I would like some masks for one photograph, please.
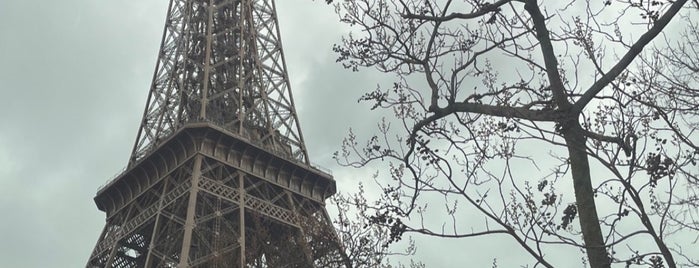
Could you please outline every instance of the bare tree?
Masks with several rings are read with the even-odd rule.
[[[378,124],[378,134],[363,142],[351,132],[336,157],[341,164],[356,167],[385,165],[388,176],[376,175],[383,193],[376,203],[361,204],[361,194],[344,201],[375,211],[368,217],[372,224],[388,227],[396,238],[407,232],[437,237],[469,238],[500,234],[508,236],[530,255],[537,266],[556,267],[545,252],[555,246],[584,251],[590,267],[610,267],[613,263],[659,267],[695,266],[698,258],[686,252],[696,242],[698,172],[699,86],[696,24],[691,20],[699,5],[696,1],[581,1],[538,3],[534,0],[502,0],[492,3],[479,0],[344,0],[335,5],[341,20],[355,30],[334,48],[344,66],[352,70],[368,67],[396,75],[396,82],[366,93],[361,100],[373,103],[373,109],[385,109],[392,114]],[[486,224],[474,226],[463,219],[467,210],[479,212]],[[432,200],[443,200],[446,209],[440,210],[426,206]],[[424,215],[442,214],[451,220],[436,223]]]
[[[392,231],[383,226],[369,224],[366,205],[353,210],[347,203],[337,201],[346,198],[338,193],[330,201],[337,206],[337,216],[331,221],[335,228],[327,226],[330,222],[328,214],[323,210],[316,211],[310,215],[302,214],[296,215],[300,218],[298,227],[286,226],[268,218],[252,213],[247,217],[251,218],[246,230],[255,234],[247,241],[246,248],[248,267],[262,268],[271,267],[308,267],[343,268],[424,268],[423,263],[411,261],[407,264],[391,265],[388,260],[391,256],[411,256],[415,251],[414,243],[408,243],[408,247],[401,252],[391,251],[388,246],[394,240],[398,238]],[[220,258],[218,266],[232,265],[224,258]],[[350,220],[356,218],[360,221]]]
[[[400,252],[392,251],[388,246],[399,238],[395,230],[391,230],[389,226],[372,224],[372,215],[368,214],[368,206],[364,205],[351,207],[349,202],[342,202],[352,197],[336,194],[331,201],[336,207],[337,214],[333,219],[335,234],[326,234],[324,243],[334,243],[340,249],[339,253],[330,258],[326,258],[324,263],[320,263],[318,267],[368,268],[389,268],[393,267],[400,268],[425,268],[422,263],[412,261],[406,264],[391,265],[388,259],[395,256],[412,256],[415,252],[415,247],[413,241],[409,241],[407,247]],[[363,187],[359,186],[359,192],[352,198],[363,198]],[[365,199],[353,200],[352,204],[367,204]],[[320,230],[334,230],[329,228],[323,228]]]

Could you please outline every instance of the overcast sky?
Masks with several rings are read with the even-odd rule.
[[[73,0],[51,1],[0,0],[0,267],[83,267],[104,225],[105,215],[97,209],[92,200],[98,188],[124,167],[133,145],[151,82],[168,2],[164,0]],[[366,112],[367,108],[355,101],[363,90],[375,88],[378,77],[346,72],[336,63],[332,45],[338,41],[342,31],[332,7],[322,1],[300,0],[284,0],[277,3],[283,42],[297,108],[311,161],[333,170],[340,189],[351,191],[361,177],[365,178],[372,171],[342,170],[334,164],[330,154],[338,149],[342,138],[350,126],[360,130],[376,123]]]
[[[134,142],[150,85],[162,33],[168,0],[70,0],[54,1],[0,0],[0,267],[84,267],[104,224],[105,215],[97,209],[92,200],[98,188],[125,166]],[[374,171],[369,169],[359,170],[341,168],[330,158],[351,126],[357,133],[370,132],[378,120],[378,114],[367,111],[369,107],[356,101],[362,93],[375,88],[377,83],[387,83],[391,78],[370,72],[351,73],[338,65],[332,47],[345,31],[330,6],[321,1],[301,0],[279,0],[277,5],[284,50],[299,118],[311,161],[332,170],[340,191],[353,192],[359,180],[366,181]],[[417,259],[426,263],[428,267],[488,267],[493,259],[520,250],[509,240],[496,238],[477,240],[444,240],[433,242],[419,240]]]

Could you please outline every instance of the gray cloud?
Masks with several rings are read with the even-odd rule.
[[[150,84],[161,37],[168,0],[81,0],[47,1],[1,0],[0,5],[0,216],[0,267],[82,267],[87,260],[104,224],[104,216],[92,202],[96,189],[124,166],[132,148]],[[331,158],[351,126],[362,137],[372,133],[381,114],[368,111],[369,105],[356,102],[362,92],[376,88],[377,83],[388,84],[392,78],[369,72],[351,73],[335,63],[336,55],[330,50],[347,28],[338,23],[332,7],[321,1],[299,0],[280,0],[277,4],[286,60],[299,117],[311,160],[325,167],[333,169],[340,191],[353,192],[359,180],[371,186],[371,169],[358,170],[338,167]],[[419,238],[418,258],[431,267],[461,267],[465,265],[486,266],[505,249],[517,248],[510,240],[497,238],[487,239],[481,244],[472,244],[473,240],[448,240],[435,243],[426,238]],[[458,262],[443,256],[459,256]],[[517,258],[498,262],[517,263]]]
[[[3,219],[0,223],[0,259],[3,267],[79,267],[84,265],[104,224],[104,215],[96,209],[92,199],[98,188],[125,165],[133,144],[152,76],[168,2],[164,0],[134,1],[96,1],[92,0],[42,1],[7,0],[0,2],[0,212]],[[333,9],[322,2],[299,0],[277,2],[286,57],[302,126],[312,160],[333,169],[330,153],[335,150],[350,125],[362,127],[363,120],[353,116],[340,117],[335,114],[351,114],[356,110],[357,88],[376,83],[360,74],[344,73],[335,62],[331,49],[343,30],[336,20]],[[364,117],[365,122],[375,122]]]

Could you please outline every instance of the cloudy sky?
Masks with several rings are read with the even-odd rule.
[[[126,165],[133,144],[151,81],[167,8],[168,0],[75,0],[53,1],[0,0],[0,267],[83,267],[104,225],[104,214],[97,210],[92,200],[98,188]],[[331,49],[343,31],[331,7],[322,1],[300,0],[284,0],[277,3],[283,43],[300,120],[312,161],[333,170],[341,189],[353,190],[356,181],[372,171],[343,170],[336,166],[331,158],[349,127],[364,129],[375,122],[366,112],[366,107],[355,102],[361,91],[376,87],[377,75],[344,72],[335,62],[335,56]]]
[[[83,267],[104,225],[104,214],[97,209],[92,200],[98,188],[125,166],[135,139],[153,73],[168,1],[164,0],[73,0],[51,1],[0,0],[0,267]],[[378,114],[369,112],[367,104],[358,104],[356,100],[364,92],[375,88],[377,83],[386,83],[391,78],[370,72],[349,73],[336,63],[332,47],[346,30],[337,20],[332,8],[322,1],[300,0],[279,0],[277,5],[284,50],[299,118],[311,161],[332,170],[340,191],[353,192],[358,181],[369,179],[374,170],[341,169],[331,158],[350,127],[360,134],[370,132],[378,120]],[[417,258],[430,267],[487,267],[494,258],[519,249],[508,240],[489,238],[474,244],[469,240],[419,241]]]
[[[125,166],[133,145],[150,85],[168,4],[168,0],[80,0],[50,1],[0,0],[0,220],[0,267],[80,267],[85,264],[104,225],[104,214],[97,209],[92,200],[98,188]],[[312,162],[332,170],[341,192],[353,192],[360,180],[366,181],[375,170],[342,169],[330,158],[351,126],[357,134],[371,131],[378,120],[378,115],[368,112],[369,107],[356,101],[362,92],[374,89],[379,82],[389,80],[379,74],[367,72],[355,73],[346,71],[336,63],[332,47],[346,30],[337,20],[332,8],[322,1],[300,0],[276,1],[286,60],[304,137]],[[433,268],[457,265],[445,252],[458,249],[464,242],[443,240],[438,247],[427,243],[418,250],[418,258]],[[480,258],[487,264],[499,253]]]

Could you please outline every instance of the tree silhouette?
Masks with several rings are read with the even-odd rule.
[[[335,3],[340,19],[353,30],[335,49],[343,66],[349,69],[372,68],[395,75],[395,83],[369,91],[359,99],[391,114],[378,123],[377,134],[364,142],[351,131],[335,157],[343,166],[376,167],[387,171],[375,177],[383,193],[376,202],[362,203],[363,193],[342,199],[348,204],[369,207],[369,223],[391,229],[389,240],[394,242],[407,232],[437,237],[469,238],[500,234],[512,238],[539,266],[559,267],[547,253],[553,247],[585,252],[590,267],[610,267],[612,263],[658,267],[696,266],[698,258],[686,252],[696,240],[686,238],[697,235],[698,144],[699,62],[695,16],[699,3],[684,1],[573,1],[540,3],[534,0],[502,0],[491,3],[485,1],[347,0]],[[435,222],[434,215],[446,217],[447,221]],[[443,205],[427,206],[438,199]]]

